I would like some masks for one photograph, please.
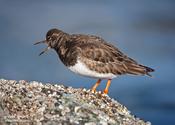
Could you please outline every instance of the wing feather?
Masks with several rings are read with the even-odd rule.
[[[89,66],[91,70],[98,71],[101,73],[112,73],[117,75],[126,74],[142,75],[144,74],[149,75],[148,71],[149,72],[151,72],[154,70],[150,68],[139,64],[134,60],[133,59],[128,57],[124,54],[116,47],[111,44],[106,42],[106,41],[101,38],[96,36],[86,35],[73,35],[74,41],[76,41],[76,46],[78,51],[79,49],[81,57],[81,59],[85,64]]]

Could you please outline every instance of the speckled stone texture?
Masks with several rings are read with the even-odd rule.
[[[28,82],[21,80],[22,81],[8,80],[0,79],[0,125],[80,125],[139,125],[150,125],[150,122],[146,122],[137,118],[130,114],[126,107],[106,95],[104,95],[100,92],[93,93],[89,90],[83,89],[77,89],[70,87],[66,87],[62,85],[58,84],[50,84],[48,83],[44,84],[36,81]]]

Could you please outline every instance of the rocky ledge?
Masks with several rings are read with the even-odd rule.
[[[80,89],[76,89],[71,87],[66,87],[62,85],[56,84],[50,84],[48,83],[44,84],[36,81],[28,82],[21,80],[22,81],[8,80],[0,79],[0,125],[56,125],[60,124],[69,125],[97,125],[95,124],[102,125],[150,125],[150,122],[146,122],[137,118],[130,114],[126,107],[116,101],[108,96],[104,95],[100,92],[93,93],[89,90],[78,88]]]

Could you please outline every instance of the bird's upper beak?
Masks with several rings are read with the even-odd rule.
[[[48,46],[39,54],[39,56],[43,54],[51,48],[52,47]],[[42,40],[44,41],[40,41],[33,44],[35,45],[43,43],[46,43],[46,40]]]
[[[46,43],[46,40],[42,40],[44,41],[40,41],[33,44],[35,45],[43,43]]]

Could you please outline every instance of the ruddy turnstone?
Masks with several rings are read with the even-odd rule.
[[[51,48],[55,50],[57,53],[59,57],[66,67],[72,71],[76,73],[81,75],[98,79],[98,80],[94,86],[92,87],[92,91],[94,92],[98,86],[100,84],[101,80],[106,79],[108,80],[106,86],[106,87],[103,92],[106,94],[108,93],[108,89],[110,85],[112,79],[120,75],[126,74],[141,75],[145,75],[152,76],[148,73],[154,71],[154,69],[148,67],[140,64],[126,55],[121,52],[118,48],[108,43],[103,39],[100,37],[92,35],[76,34],[69,34],[62,31],[58,29],[52,29],[47,32],[45,40],[35,43],[35,45],[40,43],[44,43],[47,44],[47,48],[39,54],[41,55]]]

